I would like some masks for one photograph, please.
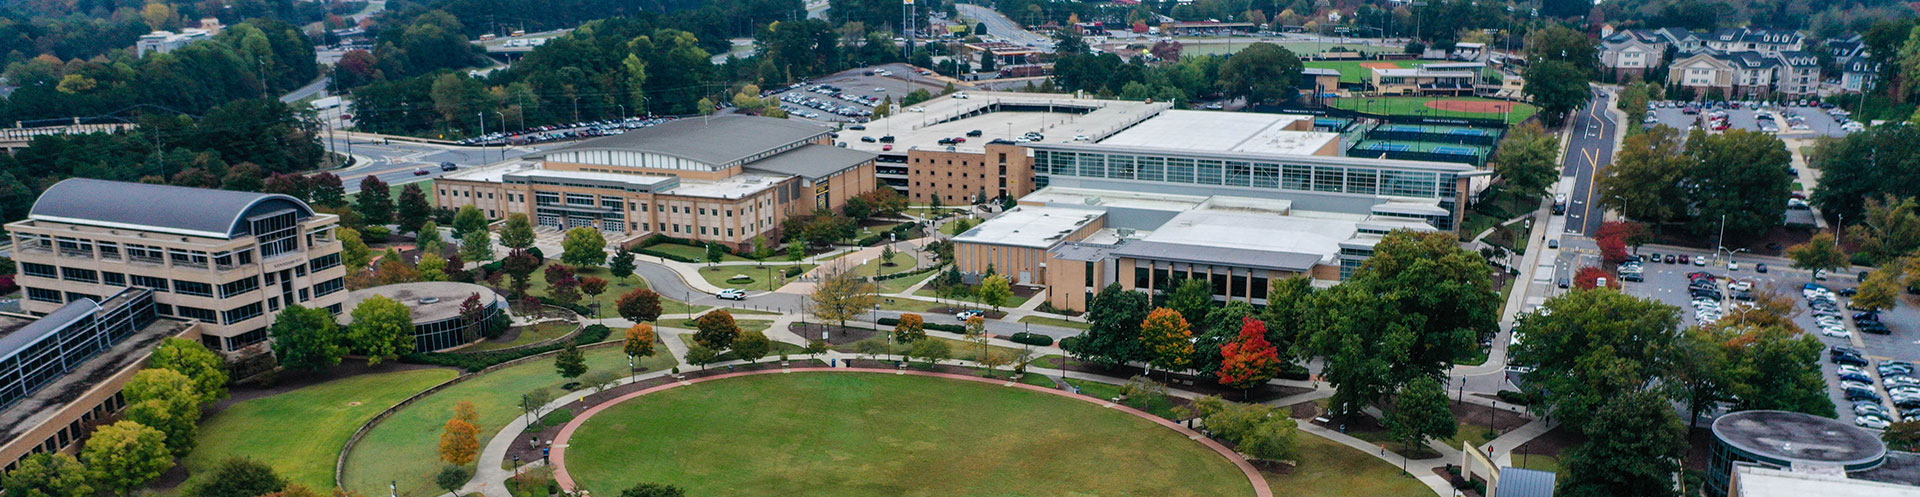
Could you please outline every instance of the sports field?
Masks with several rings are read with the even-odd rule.
[[[1328,105],[1338,108],[1377,114],[1495,119],[1505,118],[1510,125],[1520,123],[1537,112],[1537,108],[1530,104],[1478,97],[1352,97],[1327,100]]]
[[[1278,45],[1304,58],[1310,54],[1333,50],[1337,47],[1342,50],[1370,54],[1384,52],[1399,52],[1402,48],[1394,47],[1385,47],[1348,43],[1344,44],[1332,43],[1257,41],[1251,38],[1236,37],[1231,44],[1225,42],[1225,38],[1220,37],[1210,38],[1193,38],[1183,37],[1178,39],[1183,43],[1182,56],[1217,55],[1224,55],[1236,52],[1253,43],[1265,43]]]
[[[588,418],[568,442],[565,467],[593,495],[613,495],[641,481],[677,485],[690,495],[875,496],[1014,496],[1067,495],[1248,496],[1254,492],[1245,475],[1224,457],[1176,432],[1130,414],[1073,399],[992,384],[928,377],[849,373],[810,373],[745,376],[676,388],[629,400]]]
[[[1442,61],[1410,60],[1378,61],[1302,61],[1305,68],[1328,68],[1338,70],[1341,74],[1340,83],[1356,84],[1371,81],[1371,69],[1377,67],[1388,67],[1409,68]]]

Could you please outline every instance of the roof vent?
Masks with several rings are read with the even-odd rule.
[[[424,304],[433,304],[437,303],[441,300],[436,297],[427,297],[419,299],[419,303]]]

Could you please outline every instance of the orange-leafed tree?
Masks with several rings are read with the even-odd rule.
[[[654,353],[654,345],[657,337],[653,325],[646,323],[637,323],[626,331],[623,347],[623,352],[630,357],[651,357]]]
[[[1282,365],[1277,349],[1265,338],[1267,330],[1263,321],[1248,317],[1243,319],[1243,326],[1238,338],[1222,346],[1222,363],[1218,372],[1219,382],[1224,385],[1243,390],[1252,388],[1268,381],[1280,372]]]
[[[450,464],[463,466],[474,462],[480,450],[480,446],[477,440],[478,428],[472,423],[456,418],[448,421],[444,428],[439,450],[442,459]]]
[[[1178,311],[1168,308],[1163,307],[1154,309],[1141,324],[1140,339],[1143,346],[1149,352],[1151,365],[1169,371],[1184,370],[1189,363],[1194,351],[1192,340],[1191,326]]]
[[[903,313],[894,327],[894,339],[897,343],[910,344],[926,337],[924,329],[924,319],[920,314],[912,313]]]

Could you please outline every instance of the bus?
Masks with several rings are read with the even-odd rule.
[[[1554,202],[1552,208],[1552,213],[1556,215],[1562,215],[1566,213],[1567,203],[1575,186],[1573,181],[1567,179],[1563,179],[1560,184],[1557,192],[1554,197]]]

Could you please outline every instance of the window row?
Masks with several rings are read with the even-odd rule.
[[[1449,197],[1453,195],[1454,174],[1429,171],[1414,171],[1346,166],[1315,166],[1224,160],[1036,150],[1035,166],[1038,173],[1065,176],[1276,189],[1286,190],[1431,198]]]

